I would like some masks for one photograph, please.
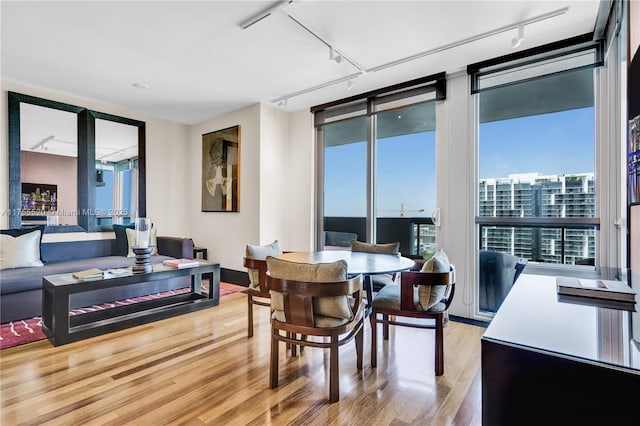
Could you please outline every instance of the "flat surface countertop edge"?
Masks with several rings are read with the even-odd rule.
[[[640,374],[640,312],[632,311],[560,301],[556,289],[555,277],[529,274],[522,274],[506,298],[484,333],[482,340],[494,343],[507,345],[589,362],[600,365],[619,368]]]

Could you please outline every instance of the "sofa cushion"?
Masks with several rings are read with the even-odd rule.
[[[0,294],[8,294],[42,288],[42,277],[48,275],[70,273],[93,268],[103,269],[128,267],[133,265],[134,259],[129,258],[122,256],[108,256],[104,257],[71,260],[62,262],[50,263],[38,268],[21,268],[2,270],[0,276],[1,279]],[[171,258],[167,256],[151,256],[151,262],[155,264]]]
[[[12,229],[0,230],[0,234],[5,235],[9,235],[13,237],[18,237],[25,234],[38,230],[40,231],[39,242],[39,247],[40,252],[39,256],[41,263],[46,263],[42,255],[41,244],[42,246],[42,239],[45,229],[45,225],[37,225],[39,226],[34,226]]]
[[[129,248],[126,232],[126,229],[134,229],[135,225],[136,224],[132,223],[127,225],[122,225],[114,224],[113,227],[116,239],[115,253],[114,254],[118,256],[127,256]]]
[[[136,257],[132,249],[135,244],[135,229],[126,228],[125,230],[127,238],[127,257]],[[152,248],[151,254],[154,255],[158,254],[157,243],[157,228],[154,226],[152,226],[150,234],[150,244]]]
[[[41,267],[45,264],[41,261],[40,250],[40,243],[42,231],[35,230],[15,237],[4,233],[0,235],[0,269],[5,269],[31,267]]]

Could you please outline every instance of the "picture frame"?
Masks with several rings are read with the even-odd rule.
[[[202,135],[202,212],[239,212],[240,188],[240,126],[236,125],[228,128],[208,133]]]

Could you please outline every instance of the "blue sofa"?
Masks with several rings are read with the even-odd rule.
[[[41,267],[31,267],[0,270],[0,322],[3,323],[42,315],[42,276],[69,273],[94,268],[103,269],[128,267],[133,265],[134,259],[121,254],[115,239],[48,243],[41,244],[41,255],[46,264]],[[71,308],[84,307],[184,287],[190,285],[189,276],[168,280],[151,282],[135,286],[126,286],[73,295],[70,301]],[[193,243],[192,239],[157,236],[158,255],[152,256],[152,263],[158,263],[171,258],[193,258]]]

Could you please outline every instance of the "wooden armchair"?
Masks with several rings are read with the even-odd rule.
[[[269,307],[271,297],[266,280],[267,265],[265,260],[267,256],[275,256],[283,254],[277,239],[271,243],[263,245],[253,245],[247,244],[243,263],[247,270],[249,276],[250,282],[247,292],[248,298],[248,338],[253,336],[253,305]]]
[[[248,337],[253,337],[253,305],[269,307],[270,305],[270,294],[267,285],[266,277],[267,267],[266,260],[262,260],[244,257],[244,265],[257,279],[257,285],[252,281],[252,285],[250,285],[247,291],[248,309]]]
[[[351,243],[351,250],[354,252],[361,252],[385,254],[395,255],[399,255],[400,242],[384,243],[367,243],[354,240]],[[376,274],[370,276],[373,291],[377,292],[386,285],[391,285],[395,284],[397,277],[397,273],[391,274]]]
[[[453,299],[455,287],[455,265],[449,265],[449,272],[423,272],[409,271],[400,273],[400,286],[385,286],[374,298],[370,318],[372,330],[371,345],[371,365],[374,369],[377,364],[377,323],[383,324],[383,336],[386,341],[389,335],[388,329],[390,325],[396,325],[431,329],[435,329],[435,374],[440,375],[444,374],[443,343],[443,332],[445,315]],[[402,322],[396,317],[408,317],[433,320],[433,322],[426,323],[410,322]],[[418,292],[418,287],[423,287],[422,291]]]
[[[355,339],[357,358],[357,368],[362,370],[363,360],[363,342],[364,304],[362,297],[362,275],[346,280],[346,261],[323,264],[303,264],[281,260],[270,257],[266,259],[268,266],[267,284],[272,292],[272,325],[270,376],[270,388],[278,387],[279,365],[279,342],[285,342],[293,347],[298,345],[330,349],[329,399],[331,403],[339,400],[339,347]]]

